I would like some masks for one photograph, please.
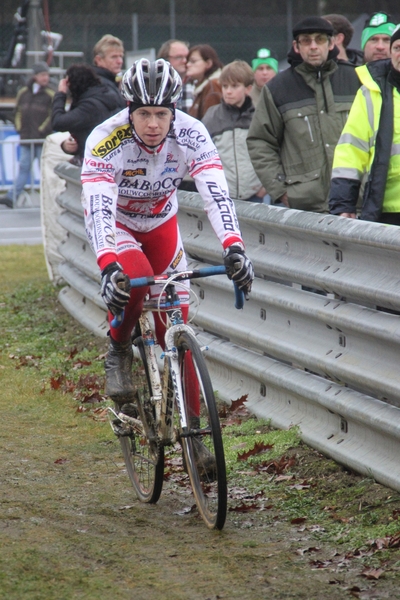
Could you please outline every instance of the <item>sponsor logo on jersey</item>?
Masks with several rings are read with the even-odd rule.
[[[107,156],[111,152],[117,148],[123,141],[132,137],[132,130],[130,124],[123,126],[119,127],[113,130],[110,135],[99,142],[92,150],[92,155],[96,156],[101,158]]]
[[[225,196],[221,189],[215,182],[211,181],[212,182],[206,182],[207,187],[210,194],[212,196],[218,207],[223,225],[224,231],[234,231],[238,228],[238,224],[237,220],[234,216],[232,205],[233,205],[232,200],[227,196]]]
[[[150,181],[146,180],[141,180],[137,179],[133,181],[127,178],[122,179],[119,183],[119,189],[128,188],[132,189],[147,190],[153,192],[158,192],[161,190],[167,190],[171,188],[178,188],[182,180],[180,177],[176,178],[168,177],[160,181],[157,181],[152,185]]]
[[[172,269],[175,269],[181,260],[183,255],[183,249],[181,248],[176,256],[170,266],[171,266]]]
[[[93,159],[84,158],[85,165],[98,169],[96,170],[109,170],[114,168],[112,164],[109,163],[99,162]]]
[[[200,148],[203,143],[207,142],[207,137],[202,133],[197,130],[189,128],[181,128],[177,134],[176,139],[177,143],[182,146],[186,146],[192,150],[196,150]]]
[[[177,160],[171,152],[168,152],[167,154],[166,163],[174,163],[178,162]]]
[[[146,168],[139,168],[135,169],[131,169],[125,170],[121,174],[125,177],[134,177],[138,175],[142,175],[145,176],[146,174]]]
[[[171,173],[178,172],[178,166],[176,167],[164,167],[166,168],[162,171],[161,175],[163,175],[167,173]]]
[[[218,153],[217,149],[215,149],[208,152],[205,152],[196,158],[196,162],[207,160],[218,155]]]

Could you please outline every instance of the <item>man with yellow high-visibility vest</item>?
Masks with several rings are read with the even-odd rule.
[[[329,209],[332,214],[353,218],[357,217],[357,202],[360,188],[364,175],[368,175],[364,191],[360,218],[364,220],[400,225],[400,25],[397,25],[390,39],[390,59],[374,61],[356,69],[362,84],[356,96],[347,121],[335,150],[329,200]]]

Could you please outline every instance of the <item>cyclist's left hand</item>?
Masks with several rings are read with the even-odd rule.
[[[235,284],[247,295],[251,290],[252,283],[254,278],[254,272],[252,263],[245,253],[243,247],[238,244],[234,244],[226,249],[223,254],[224,262],[228,278],[234,281]]]
[[[101,294],[106,305],[109,310],[113,315],[117,315],[121,313],[129,302],[131,286],[129,277],[123,272],[122,267],[119,263],[113,262],[103,269],[102,273],[101,290]]]

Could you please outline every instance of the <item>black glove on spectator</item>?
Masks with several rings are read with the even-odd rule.
[[[246,255],[243,248],[239,244],[234,244],[226,249],[223,254],[224,262],[228,278],[234,281],[242,291],[246,294],[250,292],[253,279],[254,279],[254,272],[252,264],[250,260]]]
[[[108,309],[113,315],[117,315],[121,313],[129,301],[131,288],[130,279],[122,270],[122,266],[118,262],[113,262],[103,269],[101,274],[102,278],[101,285],[101,295]]]

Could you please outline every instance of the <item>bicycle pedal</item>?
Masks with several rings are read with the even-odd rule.
[[[114,419],[111,423],[112,429],[114,433],[117,437],[128,437],[132,435],[132,428],[128,425],[117,418],[118,419]]]

